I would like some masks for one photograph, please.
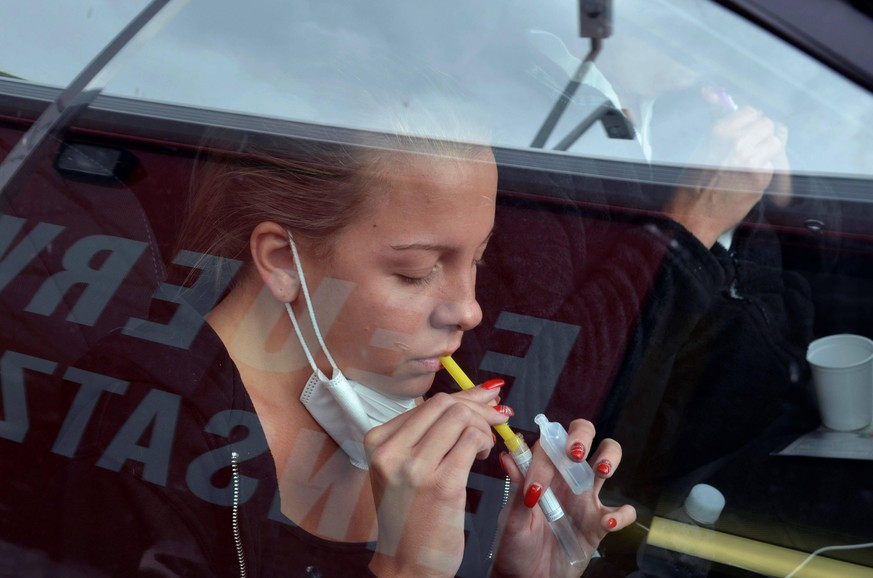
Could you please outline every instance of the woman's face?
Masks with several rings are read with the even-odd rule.
[[[330,258],[320,260],[303,258],[304,271],[316,302],[316,311],[328,348],[344,375],[389,394],[413,397],[423,395],[431,385],[436,372],[441,368],[437,357],[450,354],[459,347],[462,333],[480,323],[482,314],[475,297],[476,272],[493,227],[497,181],[496,166],[490,151],[485,150],[474,160],[406,154],[383,162],[384,177],[377,179],[370,197],[372,210],[342,231],[334,241]],[[324,297],[335,288],[346,300]],[[326,281],[326,290],[319,295],[319,286]],[[324,320],[332,320],[328,328]]]

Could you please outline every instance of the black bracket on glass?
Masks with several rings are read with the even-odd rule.
[[[531,144],[532,148],[543,148],[548,139],[585,76],[589,62],[593,62],[599,53],[602,45],[602,39],[612,34],[612,0],[579,0],[580,36],[591,39],[591,49],[567,85],[547,117]],[[582,134],[580,133],[573,139],[573,143]]]

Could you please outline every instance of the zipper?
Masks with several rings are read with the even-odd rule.
[[[508,502],[510,494],[510,479],[507,475],[505,478],[501,505],[500,509],[502,510]],[[487,556],[488,561],[493,561],[495,548],[496,548],[499,531],[499,526],[495,530]]]
[[[242,542],[239,520],[240,477],[239,468],[239,455],[235,450],[231,454],[231,460],[233,491],[232,520],[232,528],[234,540],[236,548],[238,561],[240,569],[240,578],[247,578],[247,567]]]

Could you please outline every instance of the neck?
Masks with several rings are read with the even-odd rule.
[[[320,430],[319,426],[298,399],[312,371],[288,321],[283,305],[275,300],[264,286],[249,279],[238,286],[207,316],[207,320],[223,342],[239,372],[244,386],[251,399],[264,428],[271,451],[278,458],[282,446],[287,445],[299,428]],[[285,464],[277,463],[280,468]]]
[[[375,512],[369,478],[366,472],[351,465],[346,455],[324,431],[300,401],[300,395],[312,371],[294,333],[283,305],[275,301],[262,284],[244,283],[232,291],[207,317],[207,321],[223,342],[239,372],[244,386],[255,408],[276,466],[283,514],[305,530],[327,539],[358,542],[372,539],[375,526]]]

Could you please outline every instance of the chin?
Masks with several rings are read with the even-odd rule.
[[[387,394],[407,398],[416,398],[425,395],[432,386],[435,376],[432,372],[422,373],[399,373],[390,377],[383,375],[361,371],[349,370],[346,377]]]
[[[429,391],[433,384],[434,378],[434,374],[421,375],[402,378],[397,379],[392,385],[393,386],[388,393],[409,398],[415,398],[424,396]]]

